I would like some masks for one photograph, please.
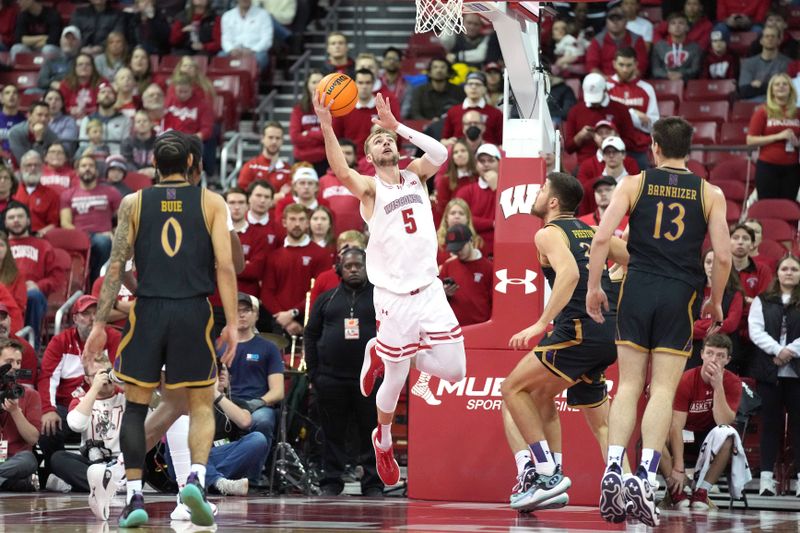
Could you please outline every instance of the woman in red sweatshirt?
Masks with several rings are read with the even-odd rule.
[[[0,231],[0,285],[4,286],[11,294],[20,312],[20,316],[24,315],[27,303],[27,294],[26,279],[25,275],[18,270],[15,259],[10,251],[8,236],[5,232]],[[18,331],[18,329],[11,332],[12,333]]]
[[[94,112],[96,108],[97,86],[104,80],[99,74],[95,66],[92,55],[81,53],[74,60],[69,72],[61,83],[59,87],[63,97],[66,109],[74,118],[79,119]]]

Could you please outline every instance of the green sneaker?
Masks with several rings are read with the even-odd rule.
[[[203,526],[212,526],[215,524],[213,512],[209,504],[206,499],[204,489],[200,483],[196,473],[192,472],[188,478],[186,484],[180,493],[182,503],[189,508],[191,515],[191,522],[196,525]]]
[[[124,528],[136,528],[145,525],[148,520],[148,515],[144,507],[144,499],[142,493],[135,493],[131,500],[122,511],[119,520],[119,527]]]

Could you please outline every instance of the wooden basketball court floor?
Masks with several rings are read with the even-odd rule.
[[[625,531],[644,533],[650,529],[640,524],[609,525],[599,518],[596,508],[570,507],[560,510],[543,511],[534,515],[518,515],[505,505],[423,501],[400,498],[373,499],[345,496],[333,498],[282,497],[212,498],[219,506],[217,532],[269,531],[290,532],[360,532],[364,531],[449,533],[456,532],[488,533]],[[122,505],[122,496],[118,496],[111,510],[112,518],[108,523],[98,522],[88,508],[85,494],[68,495],[51,493],[17,494],[0,494],[0,531],[42,533],[117,531],[116,521]],[[710,512],[668,511],[662,515],[661,525],[655,531],[690,533],[764,531],[779,533],[800,531],[800,515],[796,512],[764,510],[720,510]],[[150,525],[137,531],[148,532],[209,531],[205,528],[196,528],[185,522],[170,522],[169,514],[174,507],[174,497],[148,493],[146,497]]]

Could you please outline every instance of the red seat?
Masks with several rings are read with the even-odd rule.
[[[218,56],[214,56],[211,61],[208,67],[208,72],[215,72],[226,73],[232,71],[244,71],[249,73],[254,80],[258,78],[258,65],[254,55],[247,55],[242,57]]]
[[[90,252],[91,247],[89,237],[85,232],[75,229],[54,228],[46,233],[44,238],[52,244],[55,248],[59,248],[68,252],[71,258],[71,267],[68,276],[69,281],[68,286],[68,293],[72,294],[77,290],[81,290],[86,291],[88,281]]]
[[[705,166],[700,162],[694,159],[689,159],[686,164],[688,169],[693,173],[698,176],[702,177],[704,179],[708,179],[708,172]]]
[[[218,57],[214,57],[208,69],[207,75],[211,78],[216,78],[220,76],[235,76],[239,78],[240,94],[237,99],[241,99],[240,108],[248,108],[254,105],[254,98],[257,93],[257,89],[258,72],[254,57],[248,56],[240,58]]]
[[[717,143],[718,129],[717,123],[712,121],[703,121],[699,122],[693,122],[694,132],[692,143],[702,145],[712,145]]]
[[[233,100],[232,101],[236,104],[234,108],[238,114],[242,107],[243,103],[243,93],[239,76],[235,75],[213,75],[210,79],[215,91],[219,94],[226,93],[230,94]]]
[[[222,125],[223,131],[238,131],[239,119],[239,113],[235,111],[237,107],[232,94],[226,91],[220,91],[215,95],[214,104],[214,109],[215,117]]]
[[[757,102],[750,102],[739,100],[734,102],[729,118],[732,121],[745,121],[748,123],[755,110],[761,104]]]
[[[128,172],[122,182],[135,192],[150,187],[153,183],[153,179],[148,176],[148,175],[136,172]]]
[[[717,183],[718,181],[733,180],[744,182],[748,179],[748,166],[749,168],[749,181],[753,184],[755,173],[755,165],[744,157],[728,156],[719,162],[711,168],[710,179],[711,183]]]
[[[24,92],[20,94],[19,105],[21,111],[27,112],[31,105],[35,102],[42,99],[42,93],[24,93]]]
[[[746,122],[729,122],[722,125],[720,136],[720,143],[724,145],[745,145],[749,124]]]
[[[753,42],[759,38],[759,34],[751,31],[744,32],[731,32],[730,41],[728,46],[732,53],[741,57],[749,57],[749,49]]]
[[[15,57],[15,61],[13,67],[15,70],[30,71],[42,69],[41,68],[44,62],[44,56],[40,53],[36,53],[18,52]]]
[[[716,102],[729,99],[737,90],[736,80],[730,79],[726,80],[688,80],[683,96],[685,100],[698,101],[707,101]]]
[[[160,63],[160,59],[158,55],[154,54],[149,55],[150,58],[151,72],[156,73],[159,69]]]
[[[71,294],[69,290],[72,285],[71,273],[72,259],[68,252],[59,248],[54,248],[54,264],[56,269],[66,274],[62,276],[64,282],[49,294],[47,300],[47,310],[43,322],[42,333],[43,338],[48,336],[44,334],[52,334],[55,315],[58,309],[64,304]]]
[[[758,248],[759,256],[765,256],[776,262],[782,258],[783,256],[787,254],[787,247],[773,240],[763,239]]]
[[[743,203],[749,195],[747,190],[746,190],[744,182],[733,180],[721,180],[713,183],[721,189],[727,199],[740,203]]]
[[[401,73],[405,75],[410,75],[412,76],[424,73],[427,69],[431,58],[426,56],[406,56],[401,63]]]
[[[561,160],[561,164],[564,171],[573,174],[577,172],[578,165],[577,154],[571,153],[562,152]]]
[[[728,119],[729,105],[727,101],[687,101],[682,102],[680,109],[680,114],[686,119],[691,122],[696,120],[713,121],[720,125],[724,124]]]
[[[796,225],[800,218],[800,204],[793,200],[783,199],[764,199],[756,202],[751,206],[748,212],[749,216],[755,218],[773,218],[787,221]]]
[[[673,100],[658,100],[657,103],[659,114],[661,118],[666,117],[675,116],[677,111],[678,107],[677,103]]]
[[[762,224],[763,239],[770,240],[781,243],[786,243],[790,245],[795,239],[797,234],[796,227],[792,226],[789,222],[777,218],[759,217],[752,216],[748,211],[748,218],[755,218]]]
[[[730,200],[726,200],[726,219],[729,224],[733,224],[738,222],[741,216],[741,207],[739,203]]]
[[[0,85],[4,86],[10,84],[16,85],[20,92],[24,92],[26,89],[35,88],[37,85],[39,75],[38,71],[11,71],[9,72],[0,72]]]
[[[671,80],[660,79],[656,80],[647,80],[653,86],[658,100],[671,100],[679,105],[683,98],[683,81],[679,80]]]
[[[424,56],[428,57],[441,55],[442,56],[446,55],[446,51],[438,37],[431,31],[426,33],[412,33],[408,41],[408,45],[407,50],[417,56]]]
[[[175,68],[184,56],[180,55],[165,55],[159,61],[155,72],[166,73],[171,75]],[[199,71],[205,74],[208,68],[208,58],[204,55],[194,55],[196,56],[191,56],[195,61],[198,66]]]

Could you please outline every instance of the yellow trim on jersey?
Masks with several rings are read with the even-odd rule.
[[[556,368],[555,363],[556,358],[558,350],[542,350],[542,356],[536,358],[549,370],[559,377],[573,385],[578,382],[570,378],[565,374]],[[546,353],[553,351],[553,362],[552,364],[546,360]],[[534,349],[535,352],[539,350]]]
[[[200,197],[201,209],[205,225],[210,236],[211,233],[211,225],[208,219],[207,212],[205,204],[205,197],[206,189],[201,188],[201,199]]]
[[[584,408],[595,408],[600,406],[607,402],[609,398],[607,394],[598,402],[591,404],[568,404],[568,407],[577,409]]]
[[[190,382],[182,382],[174,384],[164,384],[165,388],[172,390],[174,389],[191,387],[195,388],[199,388],[213,385],[216,381],[216,378],[210,380]]]
[[[114,375],[119,379],[127,383],[135,385],[144,388],[155,388],[160,385],[160,381],[156,382],[144,382],[131,377],[121,373],[115,370]]]
[[[565,231],[561,227],[550,222],[551,223],[547,223],[544,227],[553,227],[559,230],[568,248],[570,248],[570,241],[568,236]]]
[[[545,351],[557,350],[574,346],[581,345],[583,338],[582,325],[579,319],[573,319],[575,330],[575,339],[555,344],[547,345],[539,345],[533,348],[534,352],[540,351],[544,352]]]
[[[623,279],[620,281],[621,284],[618,297],[617,306],[617,315],[619,315],[619,311],[621,307],[621,303],[624,292],[624,288],[627,277],[627,272],[623,275]],[[618,319],[615,323],[615,327],[616,333],[615,338],[620,338],[619,327],[619,323]]]
[[[701,177],[700,186],[700,198],[701,206],[706,224],[708,221],[708,213],[705,207],[705,181]]]
[[[208,379],[214,380],[217,378],[213,377],[217,362],[216,357],[216,353],[211,340],[211,331],[214,325],[214,319],[213,308],[210,302],[206,299],[209,309],[209,318],[206,326],[205,333],[206,342],[209,348],[212,360],[212,364]]]
[[[622,345],[623,346],[627,346],[644,353],[650,353],[651,350],[635,343],[631,341],[625,340],[615,340],[615,344],[618,346]]]
[[[657,347],[652,350],[653,353],[658,352],[667,354],[672,355],[676,355],[688,358],[692,355],[692,351],[686,351],[673,349],[671,348]]]
[[[123,338],[120,343],[117,350],[117,354],[116,358],[120,360],[120,367],[123,360],[121,360],[124,350],[127,346],[133,336],[136,324],[136,320],[135,309],[137,301],[135,299],[132,303],[129,313],[128,319],[129,323],[129,330]]]
[[[645,173],[644,169],[641,173],[640,187],[636,197],[629,210],[629,215],[632,215],[644,190],[645,177]]]

